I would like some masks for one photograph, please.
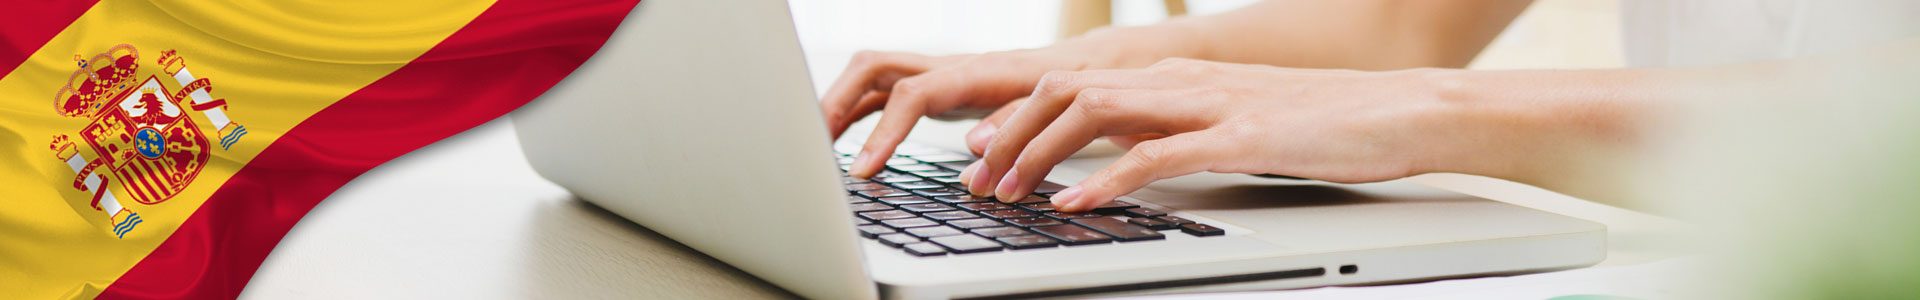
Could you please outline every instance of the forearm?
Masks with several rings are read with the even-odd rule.
[[[1144,67],[1165,58],[1176,57],[1290,67],[1382,70],[1421,67],[1463,67],[1529,3],[1523,0],[1487,1],[1296,1],[1274,0],[1215,15],[1180,18],[1148,26],[1103,28],[1040,50],[1086,57],[1088,69]]]
[[[1648,134],[1646,130],[1687,83],[1701,81],[1697,74],[1678,69],[1614,69],[1610,70],[1537,70],[1491,71],[1437,70],[1420,77],[1439,102],[1425,118],[1412,122],[1412,137],[1433,148],[1417,150],[1424,153],[1413,168],[1418,173],[1444,172],[1482,175],[1524,183],[1590,199],[1618,199],[1609,191],[1621,185]]]
[[[1920,76],[1920,38],[1867,49],[1806,58],[1731,65],[1682,68],[1553,71],[1549,70],[1487,71],[1433,70],[1422,78],[1441,104],[1432,119],[1413,123],[1428,132],[1426,143],[1437,145],[1416,169],[1425,172],[1469,173],[1512,180],[1594,200],[1622,199],[1629,179],[1646,170],[1635,169],[1662,134],[1700,119],[1725,119],[1728,114],[1746,114],[1750,108],[1797,111],[1806,114],[1844,114],[1884,107],[1899,107],[1920,99],[1920,88],[1907,81]],[[1775,123],[1792,120],[1742,120],[1754,128],[1809,125]]]

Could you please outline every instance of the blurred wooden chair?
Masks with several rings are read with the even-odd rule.
[[[1064,39],[1079,35],[1095,28],[1111,25],[1114,13],[1112,0],[1063,0],[1059,38]],[[1185,0],[1162,0],[1169,18],[1185,15],[1187,10]]]

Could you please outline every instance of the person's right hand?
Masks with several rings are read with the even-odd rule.
[[[1010,110],[1017,106],[1008,103],[1031,94],[1039,78],[1049,71],[1083,69],[1086,65],[1084,57],[1052,53],[1044,49],[962,55],[932,56],[894,52],[864,51],[856,54],[843,74],[827,91],[821,105],[833,139],[838,139],[851,124],[874,112],[883,110],[883,115],[848,171],[850,175],[866,178],[877,174],[894,151],[922,116],[941,118],[964,117],[995,109]],[[994,127],[1009,112],[996,112],[968,135],[990,137]]]

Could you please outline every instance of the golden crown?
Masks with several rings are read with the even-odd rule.
[[[154,87],[144,87],[140,89],[143,94],[152,94],[157,92],[158,88]]]

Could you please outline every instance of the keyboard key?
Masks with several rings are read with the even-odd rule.
[[[850,184],[845,186],[846,190],[851,191],[859,191],[876,190],[890,188],[886,185],[877,183],[868,182],[866,183]]]
[[[1168,215],[1170,216],[1162,216],[1155,218],[1173,224],[1171,225],[1177,227],[1179,226],[1189,224],[1195,224],[1196,222],[1184,218]]]
[[[871,202],[871,199],[864,197],[856,195],[849,195],[845,197],[849,204]]]
[[[892,207],[885,204],[873,202],[864,203],[852,204],[848,206],[855,212],[861,212],[885,210],[892,209]]]
[[[852,218],[857,226],[860,225],[868,225],[875,224],[871,221],[866,219],[855,217],[857,218]]]
[[[1050,195],[1058,192],[1067,188],[1066,186],[1049,182],[1044,181],[1037,185],[1033,193],[1038,194],[1043,194]]]
[[[907,234],[922,238],[928,238],[962,234],[963,232],[955,228],[944,226],[937,226],[935,227],[925,227],[909,228],[904,230]]]
[[[978,236],[967,234],[962,235],[944,236],[929,239],[929,241],[945,247],[955,253],[971,253],[1001,250],[1002,246],[999,242]]]
[[[1049,198],[1041,196],[1027,196],[1014,204],[1021,204],[1044,203],[1049,203],[1051,202]]]
[[[836,160],[838,164],[843,165],[848,165],[853,163],[855,159],[851,157],[840,157]]]
[[[1125,210],[1124,213],[1129,216],[1134,217],[1152,217],[1163,216],[1167,213],[1154,209],[1141,207],[1142,208],[1134,208]]]
[[[875,176],[873,180],[885,183],[896,183],[922,181],[922,179],[918,177],[910,175],[888,172]]]
[[[856,213],[862,217],[871,220],[879,221],[884,220],[908,218],[915,217],[915,215],[905,211],[888,209],[890,210],[871,211]]]
[[[880,221],[884,226],[896,229],[901,229],[933,226],[940,225],[936,222],[928,219],[915,217],[917,218],[893,219]]]
[[[914,195],[909,192],[891,188],[885,188],[881,189],[859,191],[858,194],[870,198],[882,198],[889,197],[910,196]]]
[[[1013,207],[1001,203],[993,202],[978,202],[976,203],[968,203],[958,204],[959,207],[963,209],[979,212],[997,210],[1013,209]]]
[[[907,195],[909,196],[888,197],[875,199],[876,201],[896,206],[918,204],[929,203],[933,202],[921,197]]]
[[[978,215],[964,211],[953,210],[951,211],[944,211],[928,213],[923,214],[922,216],[931,219],[944,222],[948,222],[956,220],[980,218]]]
[[[1136,217],[1128,219],[1128,222],[1133,224],[1138,225],[1156,230],[1169,230],[1177,228],[1177,225],[1157,218]]]
[[[1081,245],[1107,243],[1113,240],[1110,236],[1084,227],[1068,224],[1032,228],[1035,232],[1061,241],[1067,245]]]
[[[921,242],[921,238],[899,233],[891,233],[889,234],[884,234],[880,235],[876,238],[881,244],[897,248],[901,247],[906,244]]]
[[[849,185],[866,183],[870,183],[870,180],[854,177],[843,177],[842,182],[843,180],[843,185]]]
[[[953,226],[959,228],[971,231],[976,229],[998,227],[1004,226],[1005,224],[995,220],[979,218],[973,218],[971,219],[963,219],[948,221],[949,226]]]
[[[933,170],[929,171],[921,171],[907,172],[916,176],[925,177],[935,177],[956,176],[960,174],[957,172],[941,170]]]
[[[883,234],[893,233],[898,232],[891,228],[879,225],[864,225],[855,227],[862,237],[870,238],[874,238],[878,235]]]
[[[988,202],[995,202],[989,198],[980,198],[962,193],[961,195],[945,196],[938,196],[932,197],[934,200],[947,203],[965,203]]]
[[[931,243],[920,243],[907,244],[903,247],[907,253],[918,256],[934,256],[943,255],[946,253],[946,249]]]
[[[990,217],[1002,219],[1036,217],[1037,215],[1031,212],[1020,210],[1014,210],[1010,209],[1008,210],[1004,210],[982,211],[981,213]]]
[[[908,158],[904,158],[896,157],[897,158],[892,158],[887,161],[886,165],[890,166],[903,165],[912,165],[921,164],[921,162],[917,160]]]
[[[944,184],[952,185],[956,185],[960,183],[960,179],[956,176],[941,176],[937,177],[931,177],[927,179],[938,182]]]
[[[1203,237],[1208,236],[1215,236],[1224,235],[1225,231],[1219,228],[1204,224],[1193,223],[1193,224],[1180,225],[1180,229],[1184,232],[1195,236],[1199,236]]]
[[[1109,235],[1113,236],[1122,241],[1134,241],[1163,239],[1166,237],[1153,229],[1137,225],[1132,224],[1111,218],[1090,218],[1086,219],[1076,219],[1069,221]]]
[[[1091,218],[1099,218],[1104,217],[1104,215],[1088,212],[1071,213],[1055,212],[1048,212],[1043,215],[1054,218],[1064,220]]]
[[[970,156],[955,154],[934,154],[932,155],[921,155],[913,156],[915,160],[931,163],[962,162],[972,160]]]
[[[995,238],[996,240],[1006,245],[1010,249],[1030,249],[1037,248],[1054,247],[1058,245],[1058,241],[1048,237],[1039,235],[1023,235],[1021,236],[1012,236]]]
[[[914,164],[910,165],[888,166],[889,168],[899,172],[935,171],[942,170],[940,167],[929,164]]]
[[[1049,226],[1063,224],[1063,223],[1055,219],[1040,217],[1026,217],[1024,218],[1016,218],[1004,219],[1007,223],[1023,227],[1030,227]]]
[[[949,170],[958,171],[962,171],[969,166],[973,162],[969,161],[956,161],[952,162],[947,162],[933,163],[933,164]]]
[[[934,155],[949,154],[950,152],[946,150],[921,144],[903,143],[896,147],[895,155],[906,157],[911,157],[923,155]]]
[[[947,188],[946,185],[933,182],[923,181],[916,181],[912,182],[895,183],[894,186],[899,189],[908,190],[940,189]]]
[[[951,206],[939,203],[924,203],[920,204],[903,205],[899,206],[902,210],[910,211],[916,213],[924,213],[946,211],[950,211],[956,209]]]
[[[1038,212],[1052,212],[1056,210],[1052,202],[1037,202],[1035,203],[1028,203],[1020,204],[1020,206],[1026,209]]]
[[[1138,208],[1138,205],[1123,201],[1115,200],[1093,208],[1092,211],[1105,214],[1116,214],[1124,212],[1127,209]]]
[[[910,191],[918,195],[929,197],[949,197],[963,195],[967,193],[957,189],[942,186],[938,188],[914,190]]]
[[[1015,236],[1032,235],[1031,231],[1015,227],[991,227],[977,229],[970,231],[976,234],[988,237],[1004,237]]]

